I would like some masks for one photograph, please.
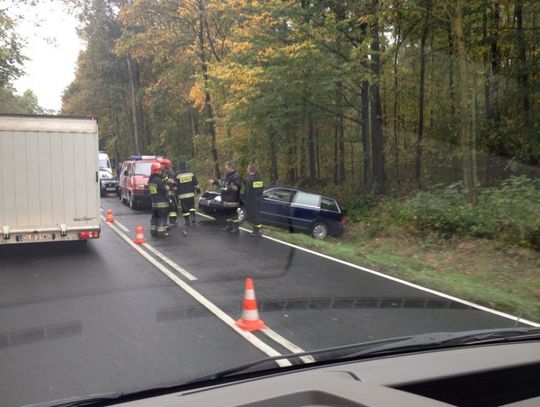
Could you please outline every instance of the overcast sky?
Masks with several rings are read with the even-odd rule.
[[[27,89],[31,89],[37,96],[41,107],[58,111],[61,107],[61,98],[64,90],[74,78],[77,55],[84,46],[76,33],[77,21],[75,17],[69,14],[60,1],[43,1],[39,6],[11,6],[8,10],[9,16],[22,15],[23,19],[18,21],[16,31],[26,40],[27,44],[23,52],[29,59],[24,65],[26,75],[14,82],[19,95]],[[0,4],[6,4],[0,0]]]

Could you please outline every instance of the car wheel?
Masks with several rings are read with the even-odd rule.
[[[133,194],[130,194],[129,197],[129,207],[134,210],[138,209],[138,205],[133,196]]]
[[[247,220],[247,212],[245,208],[245,207],[242,206],[237,209],[237,217],[239,222],[241,223]]]
[[[311,232],[311,236],[316,239],[319,240],[324,240],[328,235],[328,226],[323,222],[316,222],[312,227]]]

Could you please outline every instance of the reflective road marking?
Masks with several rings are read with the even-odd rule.
[[[147,260],[165,275],[207,309],[236,332],[257,348],[267,355],[273,357],[282,355],[280,353],[249,332],[244,331],[235,325],[235,321],[223,311],[193,288],[156,260],[136,244],[113,224],[107,223],[110,228]],[[288,359],[279,359],[275,362],[282,367],[292,365]],[[105,219],[102,215],[103,221]]]
[[[187,271],[163,254],[149,244],[147,243],[143,243],[142,245],[147,249],[177,271],[189,280],[193,281],[197,280],[197,278]]]

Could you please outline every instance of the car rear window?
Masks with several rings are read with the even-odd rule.
[[[327,210],[329,211],[340,212],[339,207],[337,203],[334,199],[323,197],[321,199],[321,209]]]
[[[294,202],[296,204],[315,207],[320,207],[321,196],[319,195],[308,193],[302,192],[298,192],[296,195]]]

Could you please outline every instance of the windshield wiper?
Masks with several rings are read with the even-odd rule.
[[[187,383],[195,383],[201,381],[209,381],[233,375],[263,364],[283,359],[295,359],[301,356],[323,356],[318,361],[336,361],[346,359],[356,359],[368,356],[377,356],[427,350],[441,349],[467,345],[475,345],[537,339],[540,339],[540,328],[535,327],[531,328],[523,328],[475,330],[456,332],[439,332],[378,340],[297,353],[271,357],[244,364],[193,380]]]
[[[98,405],[105,405],[110,404],[117,401],[123,397],[123,394],[120,394],[111,392],[109,393],[90,395],[83,396],[60,400],[46,402],[42,402],[35,404],[28,405],[25,407],[80,407]]]
[[[77,407],[97,405],[107,405],[121,402],[183,389],[206,382],[235,375],[255,367],[282,359],[290,359],[294,360],[302,356],[318,356],[316,362],[330,362],[356,360],[370,356],[395,355],[411,352],[449,348],[462,346],[522,341],[540,339],[540,328],[536,327],[530,328],[492,329],[455,332],[444,332],[415,335],[364,342],[297,353],[265,358],[224,370],[183,383],[176,386],[151,389],[129,394],[116,394],[112,393],[39,404],[33,405],[31,407],[55,406],[60,407]],[[277,367],[264,372],[265,374],[284,369]]]

